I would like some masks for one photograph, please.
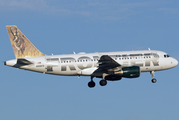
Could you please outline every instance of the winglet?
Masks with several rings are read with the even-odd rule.
[[[28,39],[17,27],[18,26],[6,26],[9,36],[12,46],[14,53],[16,58],[23,58],[32,57],[45,56],[45,54],[41,53]]]

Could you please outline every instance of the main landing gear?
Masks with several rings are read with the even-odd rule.
[[[155,71],[151,71],[150,73],[152,77],[152,78],[151,82],[154,83],[156,83],[158,81],[154,78],[155,74],[154,76]]]
[[[88,84],[88,87],[92,88],[95,87],[95,81],[94,83],[93,78],[95,77],[91,76],[91,80]]]
[[[88,84],[88,87],[92,88],[95,87],[95,81],[94,83],[93,78],[95,77],[91,76],[91,80]],[[98,83],[102,86],[103,86],[107,85],[107,81],[103,79],[104,80],[102,80]]]
[[[102,80],[98,83],[102,86],[103,86],[107,85],[107,81],[106,80]]]

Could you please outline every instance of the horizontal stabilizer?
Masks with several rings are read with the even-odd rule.
[[[17,59],[17,64],[20,65],[28,65],[33,64],[33,63],[25,59]]]

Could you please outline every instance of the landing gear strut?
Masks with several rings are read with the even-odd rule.
[[[156,72],[152,71],[150,73],[152,77],[152,78],[151,82],[154,83],[158,82],[157,81],[154,77],[155,76],[154,73]]]
[[[95,87],[95,81],[94,83],[93,78],[95,77],[91,76],[91,80],[88,84],[88,87],[92,88]]]
[[[103,86],[107,85],[107,81],[105,79],[106,75],[107,76],[109,75],[105,73],[103,73],[102,77],[104,78],[98,83],[102,86]]]

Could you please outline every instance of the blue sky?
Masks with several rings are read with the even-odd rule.
[[[174,0],[122,0],[85,0],[81,1],[77,0],[69,0],[65,1],[57,0],[52,1],[48,0],[0,0],[0,28],[1,38],[0,51],[1,55],[0,59],[1,63],[0,67],[1,71],[0,88],[0,120],[37,120],[41,119],[46,120],[70,120],[74,119],[97,120],[101,119],[106,120],[152,120],[174,120],[179,119],[179,108],[178,67],[169,70],[156,72],[154,77],[158,80],[156,84],[151,84],[151,77],[149,73],[142,73],[139,78],[131,79],[122,79],[121,81],[109,82],[107,86],[102,87],[98,84],[100,79],[95,78],[96,86],[94,89],[87,88],[87,84],[91,79],[88,77],[70,77],[47,75],[8,67],[3,65],[3,61],[15,59],[5,25],[17,25],[19,29],[23,32],[40,51],[46,54],[67,54],[82,52],[90,53],[95,52],[118,51],[145,50],[149,48],[155,50],[160,50],[166,52],[171,56],[179,60],[179,39],[179,12],[178,1]]]

